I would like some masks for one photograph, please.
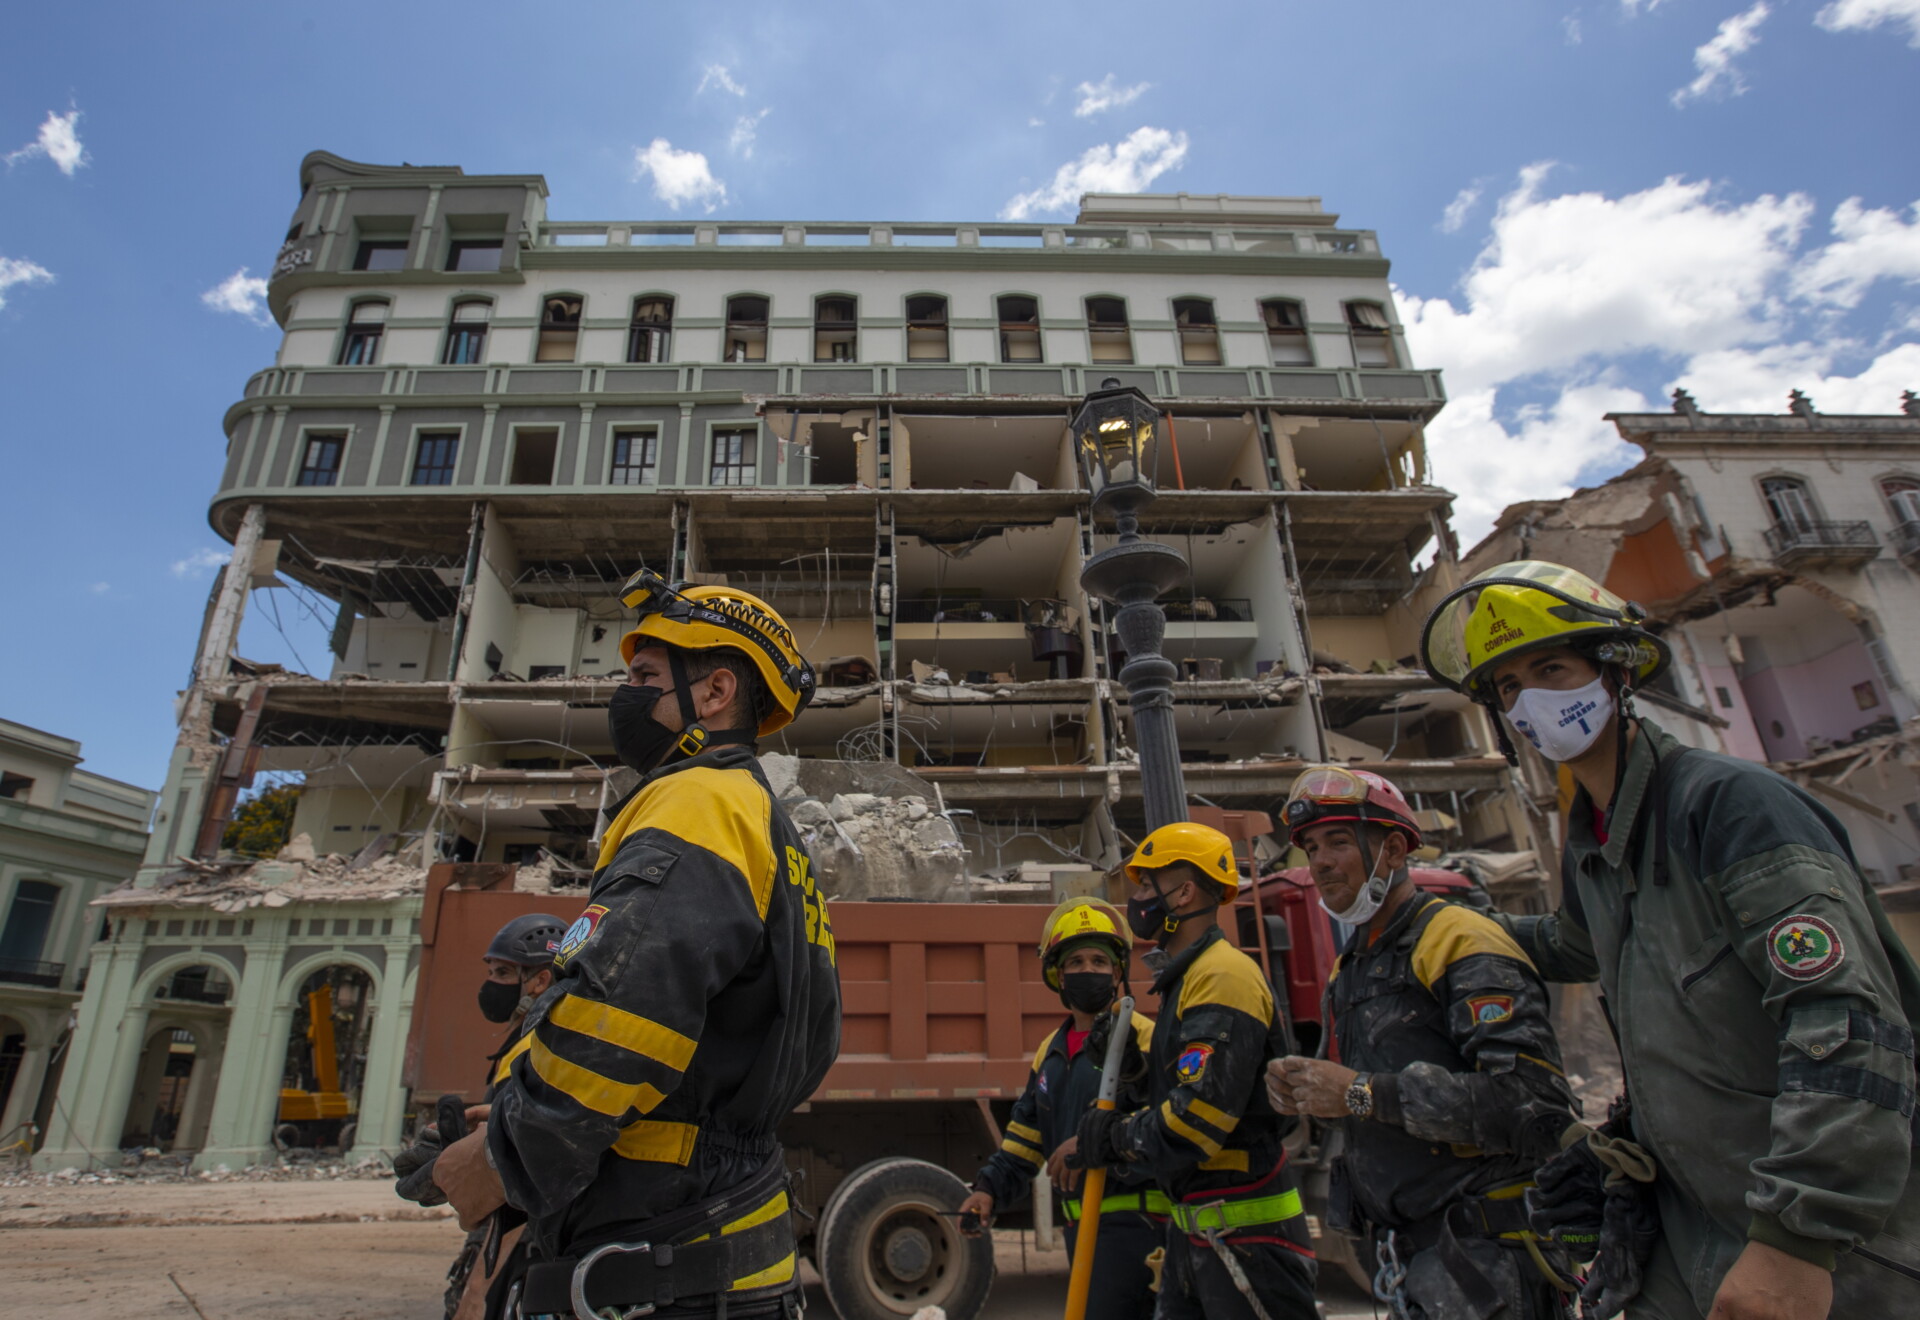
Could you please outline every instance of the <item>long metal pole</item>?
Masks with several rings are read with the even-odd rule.
[[[1106,1174],[1105,1166],[1091,1166],[1086,1171],[1080,1199],[1082,1212],[1075,1234],[1075,1246],[1065,1320],[1084,1320],[1090,1287]],[[1132,1031],[1133,997],[1123,996],[1114,1010],[1116,1015],[1108,1041],[1096,1108],[1110,1112],[1117,1107],[1117,1089],[1127,1033]]]

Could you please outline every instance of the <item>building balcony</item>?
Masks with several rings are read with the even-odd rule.
[[[1891,546],[1900,559],[1911,567],[1920,565],[1920,521],[1904,521],[1894,526],[1890,539]]]
[[[0,958],[0,983],[22,984],[50,988],[58,988],[64,975],[66,965],[62,963],[12,958]]]
[[[1776,524],[1764,530],[1763,535],[1772,559],[1780,568],[1789,570],[1805,567],[1858,567],[1876,558],[1880,551],[1880,545],[1868,522],[1862,521],[1808,521]]]

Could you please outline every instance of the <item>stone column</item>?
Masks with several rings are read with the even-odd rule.
[[[43,1148],[34,1158],[34,1169],[91,1168],[96,1164],[90,1151],[107,1156],[116,1150],[132,1078],[132,1060],[116,1082],[116,1063],[125,1039],[132,1039],[134,1060],[146,1025],[146,1009],[134,1010],[131,1003],[143,941],[135,938],[111,945],[104,957],[97,954],[87,993],[81,1003],[76,1028]]]
[[[0,1140],[10,1144],[25,1137],[25,1132],[15,1133],[16,1127],[32,1120],[50,1060],[53,1043],[57,1039],[61,1012],[58,1008],[36,1009],[19,1006],[9,1008],[7,1013],[21,1024],[25,1034],[25,1049],[0,1118]]]
[[[276,1113],[289,1012],[279,1012],[278,996],[286,949],[286,924],[275,916],[267,937],[247,946],[247,961],[236,989],[205,1145],[192,1162],[194,1170],[213,1169],[223,1164],[234,1169],[262,1160],[270,1149],[271,1124]]]
[[[369,1041],[367,1069],[361,1092],[354,1145],[346,1158],[356,1160],[398,1152],[405,1113],[405,1090],[399,1081],[411,1011],[411,997],[406,993],[408,945],[397,941],[389,944],[378,988],[374,1022]]]

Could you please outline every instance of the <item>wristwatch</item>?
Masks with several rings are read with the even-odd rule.
[[[1365,1119],[1372,1115],[1374,1108],[1374,1099],[1370,1074],[1358,1074],[1347,1089],[1344,1096],[1345,1104],[1350,1114],[1356,1118]]]

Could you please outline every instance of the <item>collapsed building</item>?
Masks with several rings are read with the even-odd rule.
[[[1041,897],[1108,872],[1143,830],[1138,757],[1106,607],[1079,590],[1081,566],[1116,537],[1081,480],[1067,423],[1084,395],[1110,377],[1146,392],[1165,412],[1159,488],[1140,530],[1181,550],[1192,572],[1163,602],[1187,790],[1214,809],[1272,811],[1305,761],[1334,758],[1388,773],[1410,793],[1440,846],[1522,853],[1543,837],[1552,796],[1519,792],[1479,712],[1414,668],[1425,608],[1459,580],[1446,492],[1429,480],[1423,429],[1445,402],[1438,371],[1414,365],[1395,315],[1379,240],[1304,197],[1088,195],[1075,223],[554,221],[540,176],[469,176],[456,167],[368,166],[316,151],[300,165],[301,197],[268,284],[280,349],[225,414],[226,464],[209,517],[234,550],[210,600],[152,844],[136,881],[111,901],[116,917],[84,1076],[92,1108],[49,1142],[46,1163],[116,1143],[137,1051],[108,1039],[108,1023],[154,1009],[167,976],[192,967],[233,988],[201,1162],[249,1159],[277,1132],[272,1087],[307,1093],[300,1006],[319,977],[356,1006],[335,1037],[366,1042],[334,1071],[356,1079],[354,1149],[391,1149],[401,1116],[397,1029],[408,1008],[423,871],[434,863],[517,864],[577,885],[594,862],[597,813],[619,795],[604,709],[622,674],[620,585],[635,569],[753,591],[783,613],[822,679],[810,710],[764,745],[820,858],[830,897]],[[225,869],[218,840],[242,790],[264,771],[304,776],[295,823],[316,857]],[[304,674],[241,659],[237,640],[254,591],[321,613],[331,623],[328,672]]]

